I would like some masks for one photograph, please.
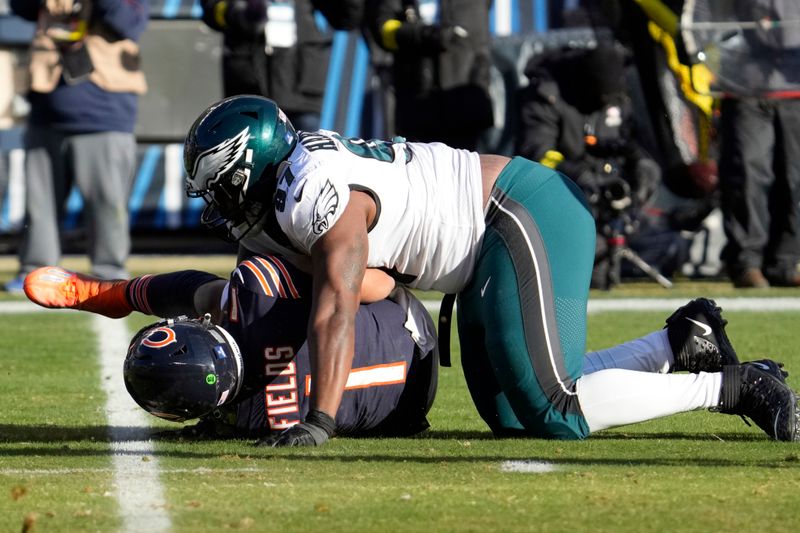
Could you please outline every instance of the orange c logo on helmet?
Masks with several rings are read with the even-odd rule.
[[[142,345],[153,348],[162,348],[172,343],[176,342],[176,334],[170,327],[158,327],[151,331],[149,335],[142,341]],[[159,340],[152,339],[155,337],[160,337],[159,333],[164,333],[164,338]]]

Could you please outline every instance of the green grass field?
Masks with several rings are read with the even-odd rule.
[[[472,408],[455,353],[453,368],[441,371],[439,394],[429,417],[433,428],[415,439],[335,439],[320,449],[264,450],[246,441],[175,442],[119,444],[120,435],[141,433],[134,428],[116,426],[107,410],[106,383],[114,377],[101,366],[91,315],[63,312],[0,314],[0,531],[217,531],[221,530],[282,531],[761,531],[796,531],[800,518],[800,445],[772,442],[757,427],[747,427],[738,417],[702,412],[688,413],[596,434],[581,443],[492,438]],[[800,312],[727,312],[729,335],[743,360],[768,356],[786,362],[791,387],[800,389],[800,356],[795,349]],[[589,323],[589,349],[596,349],[627,340],[661,327],[668,311],[592,313]],[[650,295],[651,287],[643,285],[592,296],[599,298]],[[138,315],[123,322],[131,332],[150,320]],[[677,291],[652,292],[652,296],[682,296],[693,292],[685,285]],[[724,296],[737,295],[711,283],[695,293],[718,289]],[[144,419],[161,429],[175,427],[150,416]],[[144,496],[154,501],[131,508],[131,503]],[[797,297],[795,291],[768,294]]]

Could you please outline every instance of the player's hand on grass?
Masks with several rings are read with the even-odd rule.
[[[256,445],[262,447],[284,447],[307,446],[319,446],[325,443],[333,434],[335,427],[335,423],[334,419],[324,412],[313,408],[309,412],[304,422],[295,425],[276,435],[271,435],[258,441]]]

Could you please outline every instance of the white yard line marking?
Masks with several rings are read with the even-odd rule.
[[[172,525],[165,507],[164,489],[159,480],[158,460],[153,455],[154,450],[152,441],[148,438],[149,428],[144,412],[132,400],[126,390],[121,370],[123,359],[127,349],[130,335],[124,320],[116,320],[97,315],[93,315],[92,328],[98,341],[101,372],[101,383],[107,398],[105,409],[110,432],[113,457],[115,493],[119,504],[123,532],[155,532],[168,531]],[[142,440],[132,440],[138,432]]]
[[[671,297],[661,299],[647,298],[593,299],[588,302],[588,310],[590,314],[594,313],[616,311],[673,311],[690,301],[690,297]],[[714,299],[719,306],[725,311],[780,312],[800,311],[800,297],[776,297],[772,298],[758,297],[724,297]],[[0,303],[0,313],[57,312],[77,312],[72,310],[56,309],[47,309],[26,301],[9,301]],[[439,300],[426,299],[422,301],[428,312],[438,312],[440,304]]]
[[[596,299],[588,301],[588,314],[617,311],[673,311],[690,301],[691,297],[681,298],[670,297],[661,299],[639,298],[627,298],[602,300]],[[728,298],[724,297],[713,299],[725,311],[780,312],[800,311],[800,298],[790,297],[782,297],[768,298],[752,297]],[[440,301],[434,300],[422,300],[428,312],[439,312]]]
[[[41,307],[29,301],[5,301],[0,303],[0,313],[23,313],[46,312],[65,312],[64,310],[58,309],[49,309]],[[76,311],[67,310],[74,313]]]
[[[595,313],[607,311],[673,311],[687,303],[692,298],[672,298],[658,299],[636,298],[626,298],[624,299],[600,300],[590,300],[588,306],[588,313]],[[714,299],[715,303],[725,311],[774,312],[800,311],[800,298],[788,297],[765,298],[761,297],[723,297]]]
[[[547,473],[556,471],[556,466],[551,463],[542,461],[520,460],[509,460],[501,462],[500,471],[508,473]]]

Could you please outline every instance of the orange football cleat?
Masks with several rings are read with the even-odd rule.
[[[133,311],[125,296],[128,280],[104,280],[80,273],[69,271],[59,267],[48,266],[39,268],[27,275],[24,282],[24,292],[31,301],[46,308],[66,308],[82,310],[104,315],[113,318],[123,318]]]

